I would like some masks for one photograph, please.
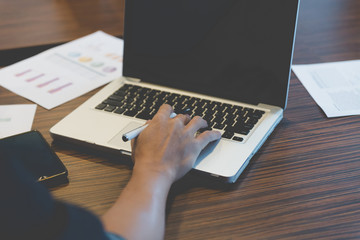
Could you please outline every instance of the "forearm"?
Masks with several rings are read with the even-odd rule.
[[[138,171],[134,170],[132,177],[120,196],[115,203],[103,217],[103,221],[104,225],[107,230],[118,234],[128,239],[163,239],[165,222],[165,208],[167,196],[171,184],[161,176],[150,175],[144,171]]]

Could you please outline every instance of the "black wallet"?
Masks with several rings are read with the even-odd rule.
[[[7,157],[11,161],[15,159],[21,163],[27,171],[29,171],[33,176],[35,181],[44,183],[47,187],[53,187],[68,182],[67,176],[68,172],[64,165],[43,137],[37,130],[28,132],[8,137],[0,140],[0,148],[2,153],[2,157]]]

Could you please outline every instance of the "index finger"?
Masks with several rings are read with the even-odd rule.
[[[162,104],[164,105],[161,105],[158,111],[154,116],[154,118],[165,119],[163,118],[168,119],[169,119],[171,114],[172,112],[173,114],[173,109],[170,105],[166,104]]]

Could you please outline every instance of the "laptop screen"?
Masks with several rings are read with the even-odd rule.
[[[124,56],[123,76],[139,78],[143,81],[155,84],[252,104],[264,103],[279,106],[285,109],[286,103],[298,7],[298,0],[184,0],[180,1],[170,0],[128,0],[125,7]]]

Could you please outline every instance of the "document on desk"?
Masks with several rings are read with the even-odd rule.
[[[31,130],[32,125],[36,110],[36,104],[14,104],[12,105],[0,105],[0,138],[2,138],[26,132]]]
[[[47,109],[51,109],[57,106],[88,92],[109,82],[122,75],[123,45],[123,40],[117,38],[100,31],[94,33],[81,38],[45,51],[32,57],[9,66],[0,70],[0,85],[42,106]]]
[[[326,63],[302,65],[293,65],[292,69],[298,78],[310,94],[312,97],[323,110],[328,117],[336,117],[354,115],[360,115],[360,60],[352,60],[354,61],[349,61]]]

